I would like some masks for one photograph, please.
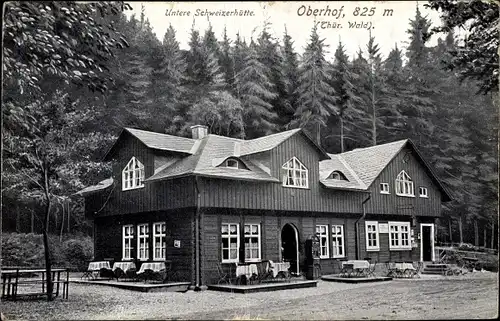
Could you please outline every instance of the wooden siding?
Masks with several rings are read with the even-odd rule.
[[[137,224],[141,224],[146,223],[150,225],[149,242],[149,261],[153,261],[153,232],[152,223],[166,221],[167,247],[167,259],[173,261],[173,267],[178,273],[179,280],[191,281],[193,248],[192,239],[192,226],[194,209],[191,210],[147,213],[143,213],[139,215],[126,215],[114,217],[100,217],[95,220],[95,243],[94,256],[96,260],[110,257],[117,261],[122,261],[122,226],[130,224],[135,225],[135,231],[133,241],[133,257],[136,257],[137,245]],[[180,248],[173,247],[174,240],[179,240],[181,244]],[[137,262],[139,267],[142,262]]]
[[[361,243],[360,242],[361,258],[368,257],[380,263],[399,261],[420,261],[420,243],[421,241],[418,237],[420,230],[420,223],[434,223],[434,219],[430,217],[417,217],[414,226],[410,223],[410,227],[414,234],[414,240],[416,243],[417,247],[414,247],[410,250],[389,250],[389,233],[379,233],[380,251],[366,251],[366,238],[365,221],[376,221],[379,223],[387,223],[390,221],[407,222],[412,222],[408,217],[400,216],[389,216],[373,215],[359,222]]]
[[[146,178],[151,176],[154,172],[155,158],[158,163],[158,153],[162,154],[166,160],[174,156],[159,152],[155,153],[142,144],[139,140],[128,134],[123,139],[117,148],[114,157],[113,172],[114,186],[103,191],[86,197],[85,206],[85,210],[87,217],[92,218],[98,216],[104,216],[164,210],[191,207],[195,206],[194,199],[194,178],[188,177],[156,182],[146,183],[144,187],[130,190],[122,191],[122,170],[134,155],[144,165]]]
[[[281,166],[295,155],[309,170],[309,189],[284,187],[279,183],[264,183],[206,178],[200,179],[201,203],[202,207],[216,207],[250,209],[286,211],[323,212],[361,213],[361,204],[366,195],[365,193],[357,193],[326,189],[319,184],[319,155],[316,149],[301,135],[294,135],[269,153],[271,159],[270,166],[272,176],[281,179]]]
[[[355,243],[354,223],[356,219],[350,218],[351,214],[339,214],[333,218],[329,213],[312,213],[308,216],[304,216],[299,213],[289,212],[245,210],[236,210],[221,208],[217,209],[203,209],[203,228],[202,233],[204,241],[202,245],[202,280],[207,284],[216,283],[218,279],[217,264],[222,261],[221,246],[221,223],[240,223],[240,245],[243,241],[243,226],[247,223],[261,223],[261,256],[263,260],[281,261],[281,230],[287,224],[291,224],[297,228],[299,235],[299,266],[301,271],[306,271],[305,260],[305,242],[311,235],[315,234],[315,224],[328,224],[330,232],[332,225],[344,225],[345,259],[355,259]],[[332,273],[339,263],[339,258],[320,259],[323,274]],[[235,263],[225,263],[221,265],[226,272],[235,273]],[[244,252],[240,252],[240,262],[244,256]],[[329,232],[329,243],[331,249],[331,236]]]
[[[414,216],[431,216],[436,217],[441,215],[441,192],[431,179],[424,167],[418,160],[415,155],[409,148],[405,148],[394,158],[375,180],[370,188],[371,198],[367,203],[367,213],[380,214],[389,214]],[[395,192],[395,180],[397,176],[404,169],[412,179],[414,183],[414,187],[415,197],[411,197],[397,196]],[[380,194],[380,183],[388,183],[390,187],[390,194]],[[428,198],[423,198],[419,197],[419,187],[426,187],[428,190]]]

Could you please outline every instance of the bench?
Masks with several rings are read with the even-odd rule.
[[[19,298],[26,297],[44,296],[48,294],[45,292],[46,281],[46,269],[20,269],[18,268],[14,270],[12,269],[2,270],[1,274],[2,280],[2,299],[10,299],[15,300]],[[58,298],[61,285],[62,287],[62,295],[63,299],[68,299],[69,291],[69,273],[68,269],[55,268],[51,271],[53,283],[53,295]],[[41,285],[41,291],[33,292],[19,292],[20,288],[28,287],[35,285]],[[42,275],[40,279],[34,279],[30,277],[23,277],[27,275],[34,276]],[[61,279],[61,273],[66,272],[66,278]],[[29,290],[34,291],[31,287]]]

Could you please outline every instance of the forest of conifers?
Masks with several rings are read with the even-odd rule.
[[[93,17],[92,21],[111,22],[119,39],[106,38],[100,30],[87,29],[87,25],[76,35],[67,30],[62,17],[57,31],[5,35],[4,50],[11,50],[4,59],[5,74],[3,106],[3,231],[40,232],[45,223],[51,233],[89,232],[83,216],[82,199],[73,193],[110,175],[110,165],[101,163],[101,158],[125,126],[189,137],[189,126],[204,123],[211,133],[249,139],[301,126],[331,154],[407,138],[413,141],[453,196],[453,202],[445,203],[438,233],[439,240],[494,245],[497,226],[497,200],[498,170],[497,145],[498,121],[494,98],[499,88],[487,89],[478,80],[468,79],[461,81],[457,72],[445,67],[452,62],[451,52],[457,49],[458,38],[451,32],[445,33],[434,47],[428,44],[431,23],[418,9],[407,25],[408,42],[395,45],[386,57],[381,54],[376,38],[372,37],[355,55],[347,55],[341,40],[335,48],[326,47],[321,31],[312,27],[306,48],[297,48],[292,37],[285,32],[280,38],[273,37],[272,24],[258,26],[252,39],[244,39],[228,27],[223,34],[215,34],[211,27],[200,32],[193,25],[187,50],[180,50],[174,25],[160,39],[154,34],[146,16],[140,12],[128,19],[122,11],[100,17],[73,4],[50,3],[45,7],[34,2],[32,8],[17,4],[21,11],[37,10],[38,17],[50,19],[46,12],[77,12],[82,19]],[[15,50],[22,45],[37,53],[36,58],[26,51],[20,60]],[[97,37],[104,37],[102,47],[86,49]],[[11,14],[12,28],[16,28],[17,18],[29,27],[30,22]],[[92,40],[79,41],[83,35],[92,35]],[[15,12],[16,3],[6,10]],[[107,49],[112,47],[113,55],[108,55]]]

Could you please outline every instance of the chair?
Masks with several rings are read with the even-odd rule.
[[[221,264],[219,263],[217,263],[218,279],[217,285],[218,284],[222,284],[220,283],[224,282],[229,285],[230,283],[231,285],[231,279],[229,275],[229,273],[225,272]]]
[[[130,268],[125,271],[125,272],[127,279],[134,280],[136,280],[138,276],[137,275],[137,269],[135,268]]]
[[[114,274],[112,270],[107,268],[101,268],[99,271],[99,275],[101,278],[110,280],[114,278],[115,275]]]
[[[139,274],[139,279],[144,281],[145,284],[148,280],[153,280],[155,276],[155,272],[151,269],[145,269],[143,273]]]
[[[269,261],[263,261],[257,263],[257,271],[258,269],[257,281],[260,283],[265,280],[268,279],[272,279],[273,277],[272,271],[270,271],[269,266]]]
[[[121,268],[117,267],[118,268],[115,268],[114,272],[114,276],[118,282],[118,279],[123,277],[124,275],[125,277],[125,273]]]
[[[370,263],[370,265],[367,272],[367,276],[369,276],[376,277],[375,272],[376,267],[377,263],[377,261],[374,261],[374,263]]]

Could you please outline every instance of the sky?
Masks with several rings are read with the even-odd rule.
[[[271,2],[167,2],[129,2],[133,10],[126,13],[128,17],[134,12],[138,17],[144,4],[145,15],[149,20],[155,34],[161,41],[170,23],[174,27],[181,49],[188,49],[189,34],[192,26],[202,34],[210,23],[219,41],[226,26],[229,39],[234,40],[238,33],[249,42],[250,38],[256,39],[266,21],[270,24],[269,31],[275,37],[282,40],[285,28],[294,41],[294,49],[301,54],[309,39],[312,27],[316,23],[320,37],[325,39],[327,46],[327,57],[332,58],[340,38],[347,53],[352,57],[360,48],[364,50],[368,41],[370,31],[381,49],[381,54],[385,57],[396,44],[402,50],[408,46],[408,36],[406,32],[409,27],[409,20],[415,17],[417,1],[341,1],[319,2],[283,1]],[[419,1],[418,5],[422,13],[436,26],[440,24],[439,13],[435,11],[424,8],[425,1]],[[246,13],[242,16],[221,16],[221,10],[233,14],[235,10]],[[207,10],[220,15],[208,17],[200,15]],[[433,36],[430,41],[431,46],[436,44],[438,36]],[[178,15],[167,15],[169,9]],[[362,24],[361,28],[350,27],[355,24]]]

